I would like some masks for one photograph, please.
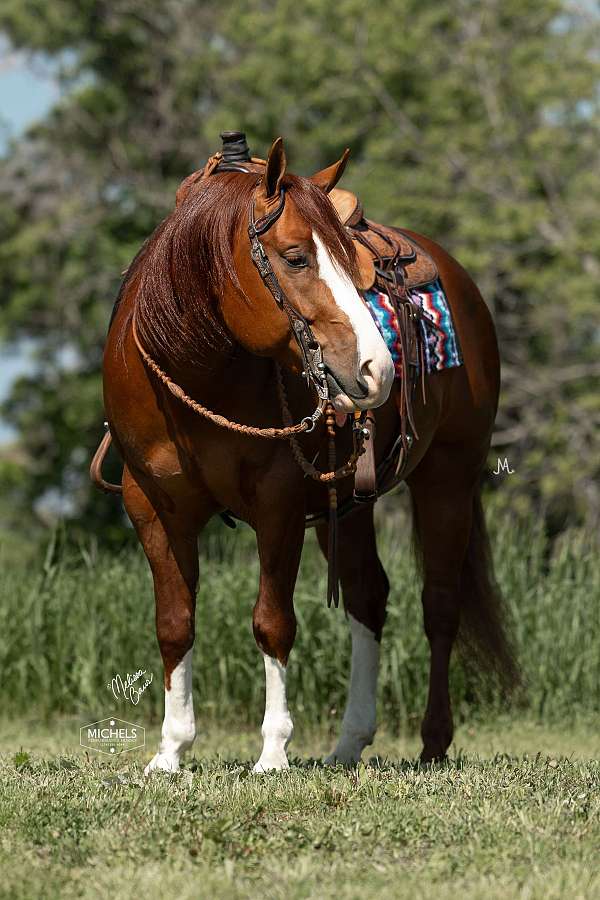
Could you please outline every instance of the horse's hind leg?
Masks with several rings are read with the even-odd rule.
[[[145,775],[155,769],[171,772],[177,771],[182,753],[192,745],[195,737],[195,724],[192,693],[192,650],[195,628],[195,600],[198,572],[197,528],[182,517],[169,516],[160,518],[154,506],[126,469],[123,481],[124,503],[148,559],[153,574],[156,608],[156,623],[157,635],[164,668],[165,712],[159,750],[145,770]]]
[[[376,694],[379,665],[380,644],[389,589],[389,582],[377,553],[376,540],[373,518],[373,507],[369,506],[355,512],[339,523],[338,558],[338,570],[352,637],[352,652],[349,691],[339,739],[335,748],[325,762],[329,764],[339,763],[349,765],[357,763],[365,747],[372,743],[376,729]],[[327,526],[319,526],[316,531],[323,554],[327,554]]]
[[[479,465],[468,464],[466,451],[458,445],[433,444],[408,481],[412,497],[416,534],[422,555],[424,582],[422,598],[425,631],[430,645],[430,674],[428,700],[421,731],[424,746],[420,760],[427,762],[444,758],[453,737],[453,724],[449,691],[449,666],[452,649],[459,630],[461,599],[461,575],[471,532],[474,493],[479,474]]]

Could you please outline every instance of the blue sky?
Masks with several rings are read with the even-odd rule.
[[[59,87],[41,64],[17,53],[10,53],[4,41],[0,40],[0,154],[5,152],[8,140],[12,137],[16,137],[26,129],[29,124],[42,117],[59,96]],[[0,346],[0,402],[5,398],[14,379],[31,368],[30,353],[26,348],[11,348],[7,354],[6,347]],[[11,431],[0,418],[0,442],[4,442],[12,437]]]
[[[30,123],[43,116],[51,105],[59,96],[59,87],[48,70],[39,59],[30,58],[21,53],[11,52],[4,41],[0,36],[0,153],[6,149],[7,138],[19,135]]]

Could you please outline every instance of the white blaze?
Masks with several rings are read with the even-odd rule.
[[[363,749],[372,742],[376,729],[376,693],[379,664],[380,646],[373,633],[349,614],[352,643],[351,671],[349,693],[339,741],[334,751],[324,762],[329,763],[355,764],[360,760]]]
[[[265,713],[262,727],[263,749],[259,760],[252,769],[256,773],[289,768],[286,752],[286,748],[293,734],[293,724],[287,707],[286,690],[286,668],[275,659],[263,653],[265,672],[266,693],[265,698]]]
[[[335,302],[348,318],[356,336],[358,353],[358,372],[368,387],[368,396],[362,400],[355,401],[342,394],[338,395],[333,401],[334,406],[341,412],[350,412],[356,407],[367,409],[378,407],[387,400],[394,378],[394,368],[392,359],[387,347],[368,310],[350,278],[335,265],[328,252],[317,234],[313,231],[313,240],[317,249],[317,260],[319,276],[326,284],[331,292]]]
[[[195,724],[192,691],[192,649],[190,649],[172,672],[169,690],[165,689],[165,714],[162,729],[162,739],[158,752],[145,769],[146,776],[155,769],[171,772],[178,771],[181,754],[191,746],[195,737]]]

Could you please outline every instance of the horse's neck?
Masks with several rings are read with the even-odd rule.
[[[162,355],[151,356],[172,382],[182,388],[186,394],[203,405],[233,419],[240,418],[244,421],[252,423],[258,422],[267,410],[270,417],[268,424],[279,425],[281,420],[274,360],[258,356],[247,351],[237,344],[222,348],[207,348],[198,359],[191,351],[184,361],[177,362]],[[123,298],[117,316],[128,322],[131,331],[138,283],[133,283]]]
[[[244,421],[253,421],[265,407],[272,406],[277,397],[277,393],[274,364],[272,360],[251,354],[237,345],[225,351],[212,351],[199,360],[190,359],[187,364],[168,369],[169,362],[164,363],[171,377],[188,395],[197,400],[203,405],[231,418],[242,417]]]

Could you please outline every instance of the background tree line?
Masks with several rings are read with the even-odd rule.
[[[384,3],[271,0],[221,3],[205,0],[3,0],[0,27],[15,48],[44,53],[57,62],[64,98],[0,160],[0,338],[35,338],[36,369],[16,383],[2,413],[18,430],[18,446],[0,454],[1,516],[5,526],[33,527],[41,499],[58,496],[70,517],[101,534],[120,538],[118,503],[102,500],[89,486],[86,467],[102,432],[100,364],[107,324],[122,272],[145,238],[172,207],[177,184],[218,147],[221,129],[245,129],[252,151],[262,156],[275,136],[284,135],[292,169],[304,175],[331,162],[349,145],[354,155],[343,184],[359,193],[371,218],[420,230],[444,244],[476,278],[496,320],[503,361],[503,391],[492,456],[508,456],[515,474],[502,480],[502,501],[518,512],[541,511],[554,531],[573,521],[599,519],[599,458],[592,442],[600,420],[599,376],[600,208],[599,10],[597,4],[533,0],[524,5],[516,0],[394,0]]]

